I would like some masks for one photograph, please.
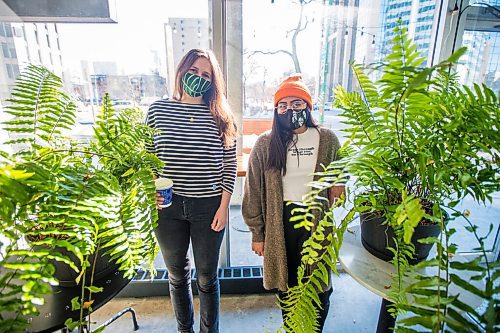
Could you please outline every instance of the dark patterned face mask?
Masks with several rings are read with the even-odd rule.
[[[208,91],[211,85],[211,81],[209,81],[197,75],[187,72],[186,72],[182,79],[183,89],[189,96],[194,97],[201,97],[204,93]]]
[[[291,120],[292,126],[293,129],[297,129],[303,126],[305,123],[307,119],[307,112],[308,112],[305,108],[304,110],[298,111],[289,110],[288,112],[290,111],[292,112],[292,116]]]
[[[289,108],[285,113],[278,113],[278,121],[282,127],[294,130],[301,127],[306,123],[309,110],[305,109],[299,111],[295,111]]]

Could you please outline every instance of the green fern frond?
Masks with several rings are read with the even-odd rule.
[[[120,215],[118,224],[106,223],[109,221],[104,221],[100,227],[102,231],[100,237],[102,240],[102,246],[116,262],[121,264],[121,269],[126,272],[126,276],[133,276],[138,266],[145,262],[153,270],[152,263],[158,250],[158,246],[154,237],[154,230],[156,226],[157,215],[154,198],[151,197],[151,193],[156,193],[152,182],[153,174],[147,170],[141,170],[138,172],[134,173],[129,181],[136,185],[132,186],[127,186],[128,190],[122,194],[122,201],[120,204]]]
[[[14,118],[4,123],[5,129],[10,135],[16,138],[12,141],[7,142],[7,144],[25,142],[30,144],[26,152],[19,154],[24,154],[28,152],[33,152],[40,147],[49,145],[54,136],[61,134],[64,129],[69,129],[74,126],[76,117],[75,112],[77,107],[64,91],[61,79],[43,67],[29,64],[19,77],[13,90],[11,98],[6,101],[10,104],[5,105],[5,112],[14,116]]]
[[[317,332],[318,328],[317,318],[319,313],[318,308],[320,302],[317,294],[323,291],[324,286],[329,284],[330,274],[330,269],[337,274],[336,264],[340,249],[340,245],[348,223],[353,219],[354,211],[351,211],[337,226],[334,222],[332,213],[327,213],[319,223],[309,239],[304,242],[302,253],[301,265],[298,270],[298,285],[294,287],[289,288],[285,298],[280,300],[279,306],[286,311],[284,322],[284,328],[286,332]],[[309,197],[311,202],[306,205],[306,212],[310,207],[315,207],[314,202],[322,201],[321,196],[317,195],[313,195]],[[327,187],[319,187],[316,191],[320,192],[329,186],[325,185]],[[337,205],[342,204],[339,201]]]
[[[358,92],[346,92],[343,88],[339,86],[336,91],[337,98],[335,102],[335,106],[342,108],[344,113],[349,113],[350,115],[349,120],[344,120],[341,122],[350,126],[345,129],[346,133],[351,133],[351,138],[356,137],[360,144],[367,144],[374,141],[375,137],[378,135],[382,135],[385,133],[384,122],[380,119],[379,115],[374,112]]]
[[[154,234],[157,216],[153,170],[162,167],[162,162],[155,156],[147,152],[145,146],[153,140],[152,131],[143,124],[138,109],[115,113],[106,97],[102,114],[98,120],[95,137],[90,144],[79,144],[60,135],[74,123],[74,104],[64,92],[59,78],[42,67],[29,66],[17,83],[7,110],[15,117],[6,124],[9,134],[23,133],[23,137],[13,137],[10,144],[27,144],[28,148],[15,155],[3,153],[0,162],[0,253],[0,331],[23,332],[28,323],[24,316],[37,314],[37,306],[43,303],[43,296],[51,290],[50,284],[56,284],[53,262],[61,262],[80,274],[75,282],[81,284],[82,290],[99,291],[91,286],[93,278],[87,279],[87,269],[93,265],[89,262],[92,255],[103,252],[109,255],[130,278],[144,263],[154,275],[153,262],[158,249]],[[83,305],[86,299],[76,299],[82,320],[70,323],[72,327],[85,325]],[[19,247],[23,237],[27,237],[29,248]],[[62,249],[67,250],[74,258],[61,253]]]
[[[372,82],[366,74],[365,75],[364,67],[359,64],[352,63],[352,69],[355,76],[357,80],[365,101],[368,107],[373,109],[377,107],[377,103],[379,99],[378,92],[376,85]]]

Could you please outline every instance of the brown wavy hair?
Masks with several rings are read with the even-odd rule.
[[[231,146],[235,144],[237,133],[237,129],[233,114],[226,97],[225,93],[226,89],[223,74],[219,64],[213,52],[209,50],[199,49],[190,49],[181,60],[177,68],[173,98],[174,100],[181,101],[185,93],[183,87],[182,78],[198,58],[202,57],[208,60],[212,69],[212,83],[209,89],[203,96],[203,101],[209,108],[218,126],[222,141],[225,146]]]

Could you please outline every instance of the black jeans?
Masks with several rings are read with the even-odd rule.
[[[185,197],[174,194],[171,206],[159,210],[159,221],[155,233],[159,243],[168,272],[170,296],[177,322],[179,332],[194,332],[193,328],[194,322],[193,299],[191,289],[191,266],[188,254],[189,245],[191,240],[197,275],[197,284],[200,302],[200,333],[219,333],[219,309],[220,297],[218,275],[218,262],[220,248],[225,231],[217,232],[213,231],[210,226],[221,201],[221,197],[197,198]]]
[[[301,254],[303,243],[310,237],[311,233],[303,228],[295,229],[294,226],[297,222],[291,222],[290,219],[292,215],[292,210],[297,205],[284,203],[283,210],[283,219],[285,243],[286,249],[288,281],[288,286],[292,287],[298,284],[297,270],[301,263]],[[330,305],[330,296],[333,291],[331,287],[329,290],[317,294],[321,302],[321,308],[318,308],[319,314],[318,323],[320,328],[319,332],[322,332],[324,324],[326,320]],[[286,296],[286,292],[279,291],[278,296],[282,299]],[[284,321],[287,312],[282,310],[282,316]]]

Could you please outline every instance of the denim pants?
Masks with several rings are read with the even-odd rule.
[[[221,200],[221,196],[202,198],[185,197],[174,194],[171,206],[159,210],[158,226],[155,231],[168,272],[170,296],[178,327],[179,332],[194,332],[193,328],[194,322],[193,298],[191,290],[191,265],[188,254],[189,245],[191,240],[197,275],[197,282],[200,304],[200,333],[219,333],[219,307],[220,297],[218,275],[218,262],[220,248],[225,230],[216,233],[210,227]]]
[[[294,226],[295,222],[291,222],[290,219],[292,215],[291,210],[297,206],[293,204],[287,204],[285,203],[283,207],[283,220],[285,241],[288,275],[288,285],[292,287],[298,284],[297,270],[301,263],[301,253],[304,242],[310,237],[311,233],[304,228],[295,229]],[[319,299],[321,304],[321,308],[318,308],[319,314],[318,320],[319,328],[318,332],[322,332],[326,320],[330,305],[330,301],[329,299],[333,291],[331,287],[329,290],[318,294]],[[285,298],[286,292],[279,291],[278,295],[281,299]],[[287,312],[282,310],[282,316],[284,321]]]

